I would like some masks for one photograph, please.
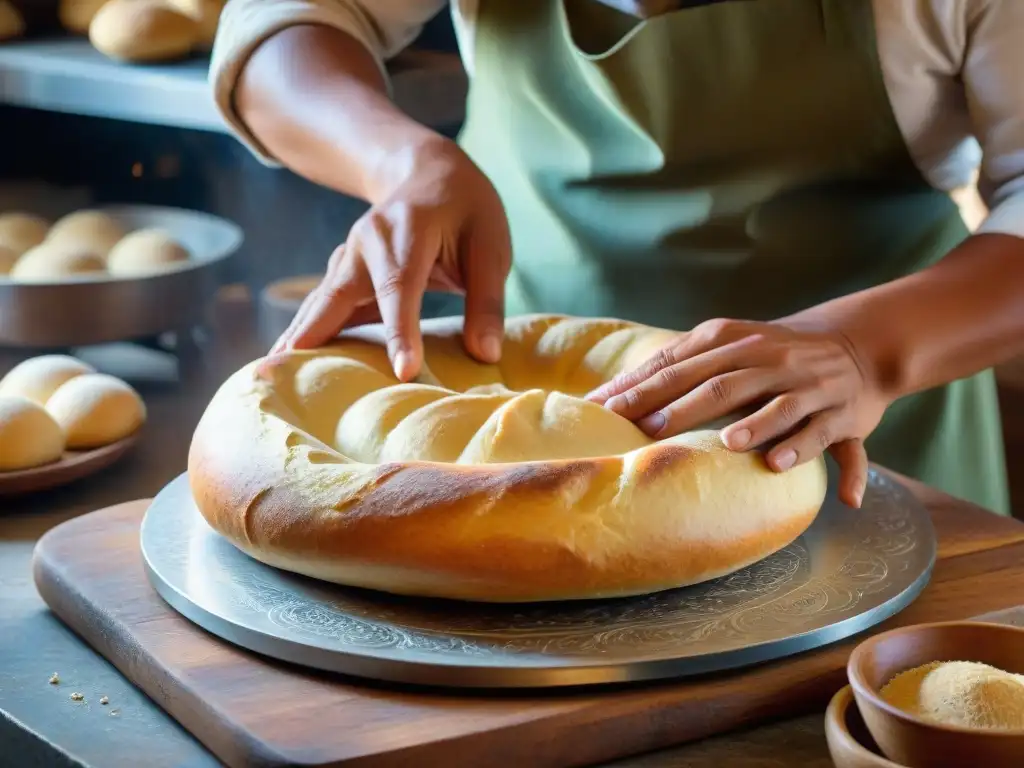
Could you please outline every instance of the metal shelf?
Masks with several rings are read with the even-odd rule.
[[[0,103],[57,112],[217,132],[227,132],[214,106],[207,82],[208,60],[196,60],[164,66],[139,66],[116,63],[99,53],[84,39],[60,38],[11,42],[0,45]],[[450,54],[411,52],[397,60],[393,69],[393,88],[397,103],[418,120],[436,126],[447,126],[461,121],[467,82],[456,57]]]

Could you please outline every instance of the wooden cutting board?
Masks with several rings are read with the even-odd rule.
[[[853,643],[846,643],[746,671],[682,682],[613,689],[520,694],[454,694],[376,685],[303,670],[255,656],[208,635],[169,608],[147,584],[138,544],[139,526],[148,502],[140,500],[87,515],[54,528],[37,545],[34,566],[37,587],[54,612],[229,766],[353,766],[378,768],[442,765],[452,768],[580,766],[693,740],[740,727],[820,709],[845,681],[844,666]],[[965,618],[1019,604],[1024,580],[1024,526],[938,494],[924,492],[939,534],[940,556],[931,584],[914,604],[884,626]]]

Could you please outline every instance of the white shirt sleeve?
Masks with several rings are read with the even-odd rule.
[[[1024,3],[1020,0],[974,0],[966,18],[967,40],[963,61],[962,80],[973,132],[983,151],[979,179],[979,190],[991,213],[979,228],[980,232],[1003,233],[1024,237]]]
[[[238,114],[234,102],[235,86],[242,70],[252,53],[268,38],[287,27],[305,24],[325,25],[347,32],[364,45],[383,69],[384,62],[401,51],[415,39],[425,23],[447,5],[447,0],[229,0],[223,11],[211,60],[210,77],[217,106],[233,131],[264,163],[273,164],[273,159],[259,143]]]

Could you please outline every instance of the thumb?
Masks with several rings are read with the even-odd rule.
[[[852,438],[834,444],[828,449],[840,468],[841,472],[838,494],[841,501],[848,506],[859,509],[862,505],[868,474],[869,464],[863,440]]]
[[[468,353],[482,362],[493,364],[499,362],[504,332],[504,301],[505,283],[511,262],[511,245],[506,222],[502,222],[498,227],[476,225],[469,230],[463,242],[460,255],[462,276],[466,292],[464,338]]]

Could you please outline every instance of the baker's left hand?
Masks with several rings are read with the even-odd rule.
[[[778,324],[717,319],[709,321],[680,336],[637,369],[620,375],[587,397],[632,420],[651,437],[662,438],[690,430],[753,405],[758,409],[721,430],[722,441],[732,450],[747,451],[778,440],[766,453],[767,464],[777,472],[814,459],[827,449],[841,466],[840,499],[849,506],[860,507],[869,469],[863,441],[876,428],[889,402],[873,378],[852,341],[840,332],[807,332]]]

